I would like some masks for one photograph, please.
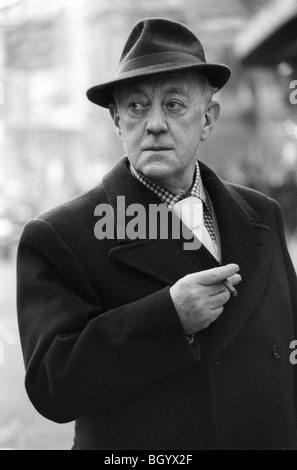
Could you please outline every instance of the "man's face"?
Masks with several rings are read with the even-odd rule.
[[[116,90],[116,98],[117,106],[111,111],[122,140],[127,155],[134,168],[148,178],[166,187],[180,191],[186,188],[192,181],[198,149],[201,141],[206,140],[212,129],[214,120],[212,111],[208,111],[214,105],[206,102],[205,95],[205,87],[197,77],[190,73],[180,73],[160,76],[132,82],[123,85]]]

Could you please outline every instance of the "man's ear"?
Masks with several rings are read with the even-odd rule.
[[[109,104],[109,111],[112,118],[114,124],[114,128],[121,141],[122,139],[122,137],[120,125],[120,118],[119,116],[117,104],[114,102]]]
[[[211,101],[211,102],[208,106],[205,112],[205,121],[204,128],[202,134],[201,140],[202,142],[206,141],[213,130],[217,121],[218,121],[220,114],[220,105],[219,103],[215,101]]]

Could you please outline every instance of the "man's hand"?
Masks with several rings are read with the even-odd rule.
[[[224,312],[224,306],[230,299],[230,293],[222,282],[228,278],[233,286],[241,282],[241,277],[238,273],[239,269],[239,265],[231,264],[229,265],[220,267],[188,275],[176,282],[170,289],[171,297],[181,322],[186,334],[189,335],[196,333],[206,328],[218,318]]]

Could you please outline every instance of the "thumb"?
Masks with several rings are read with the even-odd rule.
[[[219,267],[208,270],[195,273],[191,275],[192,279],[197,283],[204,286],[208,286],[216,284],[221,282],[239,272],[240,269],[238,265],[234,264],[230,264],[228,265]]]

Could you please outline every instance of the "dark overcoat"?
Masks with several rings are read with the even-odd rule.
[[[26,389],[33,404],[44,417],[60,423],[76,420],[75,445],[76,449],[147,449],[151,450],[240,449],[296,449],[296,396],[294,381],[294,367],[290,362],[290,343],[296,338],[297,294],[296,275],[287,251],[280,209],[276,202],[257,192],[224,182],[205,165],[201,163],[202,178],[213,202],[217,216],[222,248],[222,264],[239,263],[243,280],[239,288],[239,297],[229,301],[222,316],[191,345],[183,330],[169,293],[169,287],[187,274],[217,266],[216,262],[204,247],[196,251],[185,250],[181,240],[139,239],[96,239],[93,228],[98,220],[94,215],[95,207],[106,202],[116,209],[118,195],[125,196],[126,205],[137,203],[147,207],[161,202],[130,174],[126,158],[120,160],[99,186],[36,218],[26,225],[20,242],[18,256],[18,317],[26,370]]]

